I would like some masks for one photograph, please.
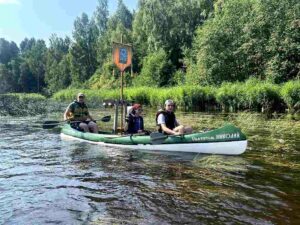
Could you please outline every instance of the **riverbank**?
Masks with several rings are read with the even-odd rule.
[[[176,102],[176,106],[182,111],[221,112],[261,112],[266,114],[279,113],[288,113],[291,118],[295,119],[299,119],[300,105],[300,80],[290,81],[280,85],[260,81],[256,79],[251,79],[245,82],[224,83],[220,86],[180,86],[165,88],[143,87],[127,87],[124,91],[124,98],[129,102],[136,102],[148,107],[156,109],[162,107],[166,99],[172,99]],[[38,94],[13,93],[0,95],[0,115],[32,115],[43,114],[50,111],[51,112],[63,107],[65,108],[67,104],[74,100],[78,92],[84,92],[87,97],[87,101],[90,108],[102,108],[103,100],[112,100],[119,99],[120,94],[120,90],[116,89],[65,89],[54,94],[50,99]]]
[[[9,93],[7,94],[0,94],[0,116],[28,116],[43,115],[61,110],[64,107],[66,107],[64,103],[57,102],[54,100],[49,99],[44,96],[40,94],[33,93],[27,94],[29,93]]]
[[[137,102],[153,108],[161,107],[166,99],[173,99],[180,108],[185,111],[219,111],[230,112],[247,111],[271,113],[274,112],[284,112],[297,113],[300,109],[300,81],[290,81],[284,84],[280,85],[263,82],[255,79],[251,79],[246,82],[229,83],[225,83],[218,87],[214,86],[179,86],[167,88],[141,87],[129,87],[125,89],[124,94],[125,99],[132,102]],[[101,104],[104,99],[119,99],[120,90],[110,90],[102,89],[98,90],[86,89],[66,89],[56,93],[51,97],[57,101],[70,101],[74,99],[77,92],[83,92],[87,95],[89,102]]]

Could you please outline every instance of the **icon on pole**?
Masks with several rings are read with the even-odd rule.
[[[121,72],[124,72],[125,69],[131,65],[132,61],[132,49],[131,45],[120,43],[113,42],[113,60],[114,62]]]

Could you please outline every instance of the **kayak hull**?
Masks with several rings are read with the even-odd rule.
[[[208,132],[189,134],[182,136],[170,136],[158,144],[152,144],[150,136],[122,136],[110,134],[101,134],[83,133],[71,128],[69,125],[63,127],[61,134],[62,139],[83,141],[104,146],[127,149],[154,151],[187,152],[209,154],[237,155],[244,153],[247,147],[247,142],[246,137],[239,129],[232,125],[228,125]]]
[[[245,152],[247,145],[247,140],[239,141],[224,142],[208,143],[197,143],[179,144],[181,143],[175,144],[162,144],[156,145],[146,144],[128,145],[114,144],[102,142],[96,142],[82,139],[61,133],[62,139],[67,140],[75,140],[87,142],[104,146],[117,148],[128,149],[138,150],[155,151],[159,151],[182,152],[199,153],[206,154],[210,154],[233,155],[239,155]]]

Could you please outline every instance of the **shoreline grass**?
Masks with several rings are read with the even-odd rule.
[[[124,98],[130,102],[136,102],[154,108],[162,107],[166,99],[173,99],[179,108],[186,111],[190,110],[205,111],[219,111],[230,112],[247,111],[271,113],[276,112],[280,113],[285,112],[298,113],[300,109],[300,80],[290,81],[282,85],[262,82],[255,79],[251,79],[243,83],[239,82],[235,83],[224,83],[220,86],[179,86],[166,88],[144,87],[129,87],[124,90]],[[119,99],[120,94],[120,90],[104,89],[65,89],[56,93],[51,97],[57,101],[70,101],[74,100],[78,92],[85,92],[90,103],[97,104],[101,104],[103,100],[111,99],[115,100]]]

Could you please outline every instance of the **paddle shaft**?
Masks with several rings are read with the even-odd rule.
[[[71,123],[85,122],[83,121],[44,121],[43,124],[43,129],[50,129],[55,127],[61,124],[68,123],[66,122]],[[99,121],[106,122],[110,121],[111,118],[110,114],[109,116],[105,116],[99,119],[101,120]]]

